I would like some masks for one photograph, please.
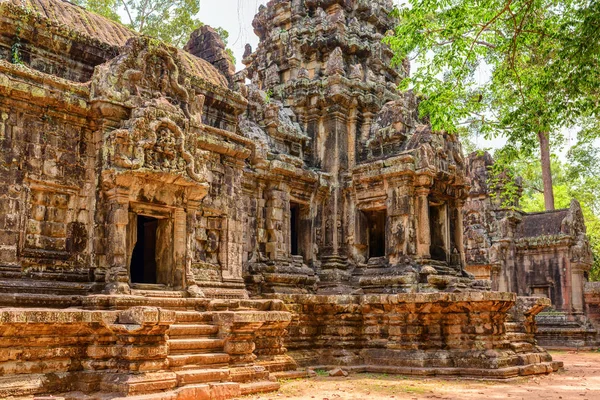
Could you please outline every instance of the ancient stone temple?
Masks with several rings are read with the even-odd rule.
[[[553,307],[537,316],[539,327],[537,338],[544,346],[589,348],[598,346],[597,330],[593,323],[600,324],[600,319],[589,318],[584,297],[584,288],[593,260],[581,207],[577,201],[573,200],[569,209],[537,213],[526,213],[519,211],[517,203],[512,207],[505,205],[498,188],[490,187],[488,169],[494,162],[488,153],[481,154],[473,153],[467,159],[467,173],[470,189],[464,215],[466,254],[466,269],[480,279],[490,279],[494,290],[514,292],[521,296],[536,296],[550,299]]]
[[[469,193],[465,162],[458,138],[434,131],[417,114],[418,100],[410,93],[398,93],[396,86],[408,72],[408,65],[391,67],[391,52],[380,40],[394,25],[390,0],[273,0],[256,15],[254,27],[261,40],[255,52],[248,48],[244,71],[234,74],[222,41],[207,27],[194,32],[184,51],[148,38],[63,0],[0,0],[0,256],[0,397],[51,394],[77,399],[85,393],[106,398],[147,395],[144,399],[224,399],[278,388],[277,377],[306,376],[306,367],[342,365],[362,371],[503,378],[553,372],[561,366],[535,343],[535,315],[551,303],[547,298],[519,298],[513,293],[491,292],[489,283],[465,272],[462,208]]]
[[[454,137],[434,132],[417,115],[417,101],[411,93],[399,94],[396,86],[408,72],[408,65],[391,68],[392,52],[382,43],[383,35],[396,23],[389,16],[390,2],[322,2],[278,1],[260,10],[253,23],[261,42],[254,53],[247,49],[246,68],[237,79],[250,78],[253,84],[247,87],[249,108],[240,128],[248,135],[255,135],[265,146],[270,167],[254,185],[253,192],[259,194],[258,203],[266,206],[266,217],[255,220],[259,234],[249,265],[251,290],[256,293],[278,292],[301,293],[317,289],[317,293],[396,293],[472,287],[475,283],[462,272],[462,202],[465,192],[464,162],[460,145]]]

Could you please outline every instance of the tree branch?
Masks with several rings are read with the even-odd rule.
[[[131,16],[131,14],[125,0],[121,0],[121,4],[123,5],[127,15],[128,16],[130,25],[133,26],[133,20]]]

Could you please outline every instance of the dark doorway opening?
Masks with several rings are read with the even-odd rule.
[[[137,217],[137,240],[133,250],[130,268],[131,280],[132,283],[157,284],[156,242],[158,223],[158,219],[139,215]]]
[[[430,250],[431,258],[434,260],[447,262],[447,252],[445,243],[444,232],[446,226],[445,215],[445,211],[442,206],[430,206],[430,225],[431,243]]]
[[[367,218],[368,224],[369,257],[370,258],[383,257],[385,256],[386,242],[385,229],[386,231],[386,217],[387,215],[386,210],[379,210],[375,211],[369,211],[364,213]]]
[[[300,255],[299,250],[299,233],[298,235],[299,227],[299,216],[300,206],[295,203],[290,203],[290,227],[291,249],[291,255],[295,256]]]

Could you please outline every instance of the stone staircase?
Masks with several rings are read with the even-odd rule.
[[[219,337],[219,327],[213,324],[213,315],[209,312],[183,311],[176,311],[176,322],[170,328],[168,332],[168,360],[170,370],[176,374],[178,388],[195,387],[202,385],[207,385],[214,389],[225,389],[229,393],[238,393],[242,395],[273,391],[279,389],[279,382],[269,380],[269,372],[265,368],[256,366],[246,367],[240,367],[230,366],[230,357],[224,350],[225,341]]]
[[[218,337],[218,326],[212,325],[212,315],[208,313],[203,313],[191,311],[176,311],[176,323],[170,327],[168,334],[168,358],[170,369],[176,372],[179,385],[194,383],[203,383],[213,381],[228,381],[228,375],[227,367],[230,357],[223,349],[224,341]]]

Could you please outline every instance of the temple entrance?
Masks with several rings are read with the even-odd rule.
[[[369,258],[385,257],[386,241],[385,231],[386,223],[386,210],[376,210],[372,211],[364,212],[367,220],[368,228],[368,254]]]
[[[299,252],[299,210],[300,208],[298,204],[294,203],[290,203],[290,228],[291,250],[291,255],[296,256],[301,255]]]
[[[157,284],[157,259],[156,255],[157,239],[158,219],[150,217],[137,215],[137,240],[132,253],[130,268],[131,282],[134,283]]]
[[[446,205],[440,205],[430,204],[429,210],[431,239],[430,252],[431,258],[434,260],[448,262],[448,253],[446,245],[447,228]]]

